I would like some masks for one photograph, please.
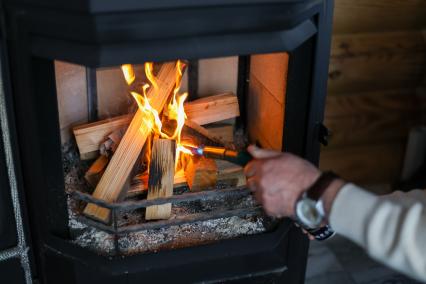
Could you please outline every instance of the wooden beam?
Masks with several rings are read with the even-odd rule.
[[[186,124],[188,126],[196,129],[200,132],[200,128],[196,128],[193,124],[201,125],[215,122],[239,116],[238,98],[233,93],[225,93],[227,94],[216,95],[189,102],[185,104],[185,111],[188,117]],[[74,133],[81,156],[81,159],[92,159],[98,156],[100,145],[107,140],[108,135],[120,128],[126,128],[132,119],[132,115],[125,115],[109,119],[100,121],[93,123],[81,125],[74,128]]]
[[[199,125],[203,125],[232,118],[239,116],[239,110],[238,99],[236,95],[232,93],[224,93],[226,94],[221,94],[207,97],[195,100],[186,104],[185,107],[185,112],[189,120],[191,120]]]
[[[406,0],[402,1],[398,0],[336,0],[334,3],[334,14],[333,29],[335,34],[348,33],[377,32],[400,30],[422,30],[426,25],[426,2],[421,0]]]
[[[185,168],[185,173],[187,180],[188,185],[191,191],[199,191],[207,189],[207,188],[215,186],[217,182],[217,176],[218,172],[216,164],[213,159],[209,159],[202,157],[191,157],[188,162]]]
[[[118,199],[138,157],[144,145],[146,140],[151,133],[152,129],[143,122],[150,117],[139,109],[134,116],[125,134],[95,190],[93,196],[111,203]],[[152,88],[148,89],[148,96],[151,106],[158,111],[163,109],[168,97],[172,92],[175,85],[175,75],[177,71],[176,63],[172,62],[163,64],[156,78],[159,87],[157,91]],[[110,210],[98,206],[94,204],[88,204],[83,212],[92,218],[96,219],[103,222],[109,222]]]
[[[148,183],[148,194],[147,199],[154,199],[162,197],[168,197],[173,195],[174,172],[175,166],[175,162],[176,144],[174,140],[162,139],[154,139],[153,144]],[[171,212],[171,203],[167,204],[150,206],[146,208],[145,218],[146,220],[165,219],[169,219]]]

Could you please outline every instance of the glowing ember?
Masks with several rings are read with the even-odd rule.
[[[145,74],[150,83],[151,84],[145,84],[142,88],[142,95],[134,91],[130,92],[137,103],[140,110],[147,114],[144,123],[149,126],[155,134],[157,134],[162,138],[176,140],[176,169],[178,169],[180,158],[180,153],[192,154],[190,150],[184,147],[181,143],[181,132],[187,118],[184,109],[184,103],[188,95],[187,93],[179,94],[183,73],[183,63],[179,60],[177,63],[176,82],[172,98],[167,106],[168,119],[176,121],[176,127],[172,135],[170,135],[162,131],[163,126],[160,117],[160,115],[150,104],[146,94],[148,88],[153,88],[155,94],[159,88],[153,73],[153,63],[151,62],[145,63]],[[135,79],[135,74],[132,65],[128,64],[121,65],[124,77],[129,86]]]

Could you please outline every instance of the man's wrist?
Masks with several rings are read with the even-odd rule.
[[[342,179],[338,178],[331,182],[331,183],[327,188],[321,197],[322,203],[323,201],[323,206],[325,213],[327,217],[330,215],[333,203],[339,192],[346,182]]]

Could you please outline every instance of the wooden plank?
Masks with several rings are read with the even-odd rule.
[[[98,157],[98,158],[91,166],[86,173],[85,176],[86,181],[93,187],[96,187],[104,172],[109,160],[106,156],[102,155]]]
[[[287,84],[287,77],[289,57],[288,53],[284,52],[280,53],[272,53],[268,54],[252,55],[250,58],[250,74],[256,78],[282,106],[285,101],[285,96]]]
[[[347,180],[353,182],[365,184],[378,183],[392,183],[398,180],[400,175],[402,162],[405,150],[405,143],[396,142],[398,143],[364,145],[330,149],[326,149],[321,152],[320,163],[321,170],[332,170]]]
[[[164,197],[168,197],[173,195],[173,188],[175,164],[176,143],[174,140],[162,139],[154,139],[152,149],[152,153],[149,173],[148,186],[148,194],[147,199],[154,199]],[[145,218],[146,220],[167,219],[170,217],[171,211],[171,203],[167,204],[150,206],[146,208]]]
[[[216,185],[217,179],[217,168],[216,164],[214,160],[201,157],[191,157],[185,168],[185,173],[187,180],[188,185],[191,191],[200,191]]]
[[[93,157],[99,154],[99,150],[101,143],[103,143],[111,133],[121,128],[126,128],[132,120],[132,115],[125,115],[103,120],[92,123],[81,125],[74,128],[73,130],[80,154],[80,157],[83,161],[87,157]]]
[[[358,92],[379,90],[401,88],[414,88],[421,82],[424,72],[424,66],[426,62],[426,47],[424,39],[421,32],[406,32],[372,33],[360,34],[338,35],[333,37],[329,71],[329,79],[328,83],[329,93],[337,93]]]
[[[426,97],[417,96],[414,90],[392,90],[388,91],[369,92],[334,96],[328,96],[326,106],[325,118],[324,123],[330,129],[332,134],[329,141],[329,147],[335,147],[391,141],[401,141],[405,139],[411,127],[421,123],[421,116],[426,110]]]
[[[97,198],[102,199],[108,202],[113,202],[118,199],[140,153],[146,140],[151,133],[151,129],[143,122],[150,117],[139,109],[134,116],[125,134],[95,190],[93,196]],[[157,110],[162,110],[175,85],[175,76],[177,69],[176,62],[163,64],[157,76],[157,82],[159,89],[155,90],[151,87],[148,91],[148,96],[151,106]],[[105,222],[109,221],[110,210],[92,204],[88,204],[83,212],[92,218]]]
[[[239,112],[238,99],[236,95],[232,93],[225,93],[217,95],[210,96],[195,100],[186,104],[185,107],[185,112],[189,120],[191,120],[199,125],[203,125],[239,116]]]
[[[334,33],[352,33],[373,32],[399,30],[421,29],[426,27],[426,2],[422,0],[359,0],[355,1],[351,0],[336,0],[334,7],[334,20],[333,27]]]

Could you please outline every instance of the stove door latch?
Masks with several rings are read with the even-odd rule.
[[[320,123],[319,126],[318,132],[318,136],[319,142],[325,146],[328,146],[329,142],[330,131],[329,130],[324,124]]]

